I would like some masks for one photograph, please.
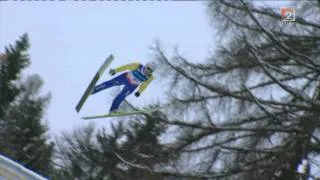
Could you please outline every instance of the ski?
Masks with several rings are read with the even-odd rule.
[[[84,93],[77,104],[75,109],[76,109],[77,112],[79,112],[83,105],[86,100],[90,94],[96,83],[108,67],[110,65],[114,58],[112,54],[111,54],[104,62],[94,76],[86,89]]]
[[[104,118],[113,117],[122,116],[126,116],[138,114],[142,114],[142,112],[138,111],[133,111],[131,112],[120,112],[108,114],[104,114],[100,115],[90,116],[82,117],[82,119],[91,119]]]
[[[151,111],[145,110],[133,110],[135,111],[123,112],[118,112],[106,114],[96,115],[83,117],[81,118],[86,120],[90,119],[107,118],[112,117],[127,116],[131,115],[144,114],[150,114]]]

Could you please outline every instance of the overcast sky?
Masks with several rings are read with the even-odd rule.
[[[107,113],[113,97],[109,90],[104,91],[89,98],[79,114],[75,112],[74,108],[89,82],[103,61],[111,52],[116,57],[110,67],[116,67],[134,61],[147,62],[151,52],[149,46],[153,44],[155,39],[159,39],[166,50],[171,51],[173,46],[178,44],[182,53],[191,58],[200,59],[205,58],[213,45],[214,32],[209,23],[204,2],[115,2],[111,1],[83,2],[20,2],[1,2],[0,3],[0,47],[2,52],[4,46],[12,43],[25,32],[29,34],[31,46],[29,51],[32,64],[24,74],[38,73],[43,79],[45,84],[42,92],[52,92],[52,100],[47,110],[45,119],[49,124],[51,135],[64,130],[69,130],[92,121],[96,122],[98,126],[106,125],[111,119],[102,119],[87,121],[81,120],[80,116]],[[160,99],[161,93],[159,83],[152,83],[138,99],[132,95],[128,99],[132,104],[142,105]],[[110,78],[106,73],[99,82]]]
[[[93,76],[106,57],[111,53],[116,57],[110,67],[116,67],[134,61],[138,61],[144,63],[148,61],[152,52],[149,48],[156,39],[160,40],[163,46],[169,55],[175,45],[179,45],[181,52],[191,59],[198,60],[204,59],[214,46],[214,30],[210,25],[206,10],[205,1],[196,2],[186,1],[174,2],[170,1],[150,2],[117,2],[113,1],[79,2],[70,1],[64,2],[38,2],[34,1],[28,2],[16,1],[6,2],[0,1],[0,52],[4,46],[14,42],[18,37],[27,32],[30,38],[31,47],[29,51],[32,64],[24,73],[25,75],[36,73],[40,75],[44,81],[43,93],[52,92],[52,100],[47,110],[45,119],[49,125],[51,133],[56,133],[62,130],[69,130],[92,121],[96,122],[98,126],[106,125],[111,119],[102,119],[87,121],[81,120],[80,116],[107,113],[113,98],[111,91],[107,90],[90,97],[79,114],[73,109]],[[162,98],[162,84],[158,83],[159,76],[156,81],[147,88],[140,98],[129,96],[128,100],[132,103],[138,105],[148,104]],[[278,8],[287,3],[285,2],[270,3]],[[106,72],[99,83],[110,78]]]

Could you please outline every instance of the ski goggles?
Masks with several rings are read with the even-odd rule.
[[[150,73],[154,72],[153,71],[150,67],[146,67],[146,71]]]

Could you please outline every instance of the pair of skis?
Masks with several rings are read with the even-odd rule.
[[[87,99],[90,95],[97,82],[112,62],[114,60],[114,56],[111,54],[104,62],[100,67],[86,89],[75,108],[78,113],[80,113],[79,112]],[[138,114],[143,114],[148,113],[142,110],[133,110],[135,111],[126,112],[122,112],[110,113],[99,115],[90,116],[82,117],[82,119],[89,119],[104,118],[120,116],[124,116]]]

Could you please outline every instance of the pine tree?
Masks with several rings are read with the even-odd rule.
[[[137,120],[133,118],[131,123],[126,127],[122,122],[112,126],[112,131],[107,133],[104,128],[99,130],[94,136],[94,126],[88,126],[80,130],[76,130],[71,134],[65,134],[57,143],[59,158],[62,167],[60,170],[60,179],[89,179],[124,180],[129,179],[152,180],[159,180],[164,178],[161,174],[153,173],[148,169],[154,169],[158,165],[164,162],[168,162],[171,157],[167,152],[166,148],[160,144],[159,138],[166,128],[163,124],[149,117],[149,118]]]
[[[127,141],[123,144],[120,152],[125,159],[136,164],[147,167],[149,169],[153,169],[153,166],[157,164],[168,162],[174,153],[172,153],[169,155],[164,145],[160,143],[159,138],[164,132],[166,126],[162,123],[156,120],[158,119],[153,117],[149,117],[142,121],[132,121],[131,124],[134,130],[127,132]],[[135,168],[131,166],[128,170],[128,172],[130,175],[129,177],[133,179],[150,180],[148,179],[157,180],[163,179],[162,175],[155,173],[151,173],[147,171],[143,168]]]
[[[25,79],[21,76],[21,72],[31,63],[27,52],[29,45],[28,35],[24,34],[14,45],[10,45],[4,50],[7,56],[6,60],[2,61],[0,67],[0,117],[1,127],[0,131],[1,135],[0,140],[0,152],[21,163],[26,166],[26,167],[44,175],[49,175],[53,168],[51,161],[53,153],[53,143],[49,143],[46,133],[49,128],[41,122],[46,105],[49,103],[50,95],[39,96],[39,94],[43,83],[41,79],[38,75],[33,75],[29,76]]]
[[[1,93],[0,100],[0,119],[2,119],[7,108],[12,101],[14,101],[15,97],[19,94],[19,90],[17,86],[14,82],[15,81],[20,79],[20,75],[22,70],[27,67],[30,63],[28,57],[25,53],[29,47],[28,38],[27,34],[26,34],[21,37],[19,41],[17,41],[15,46],[9,45],[10,46],[5,48],[5,53],[7,57],[6,59],[1,61],[0,68],[0,95]]]

